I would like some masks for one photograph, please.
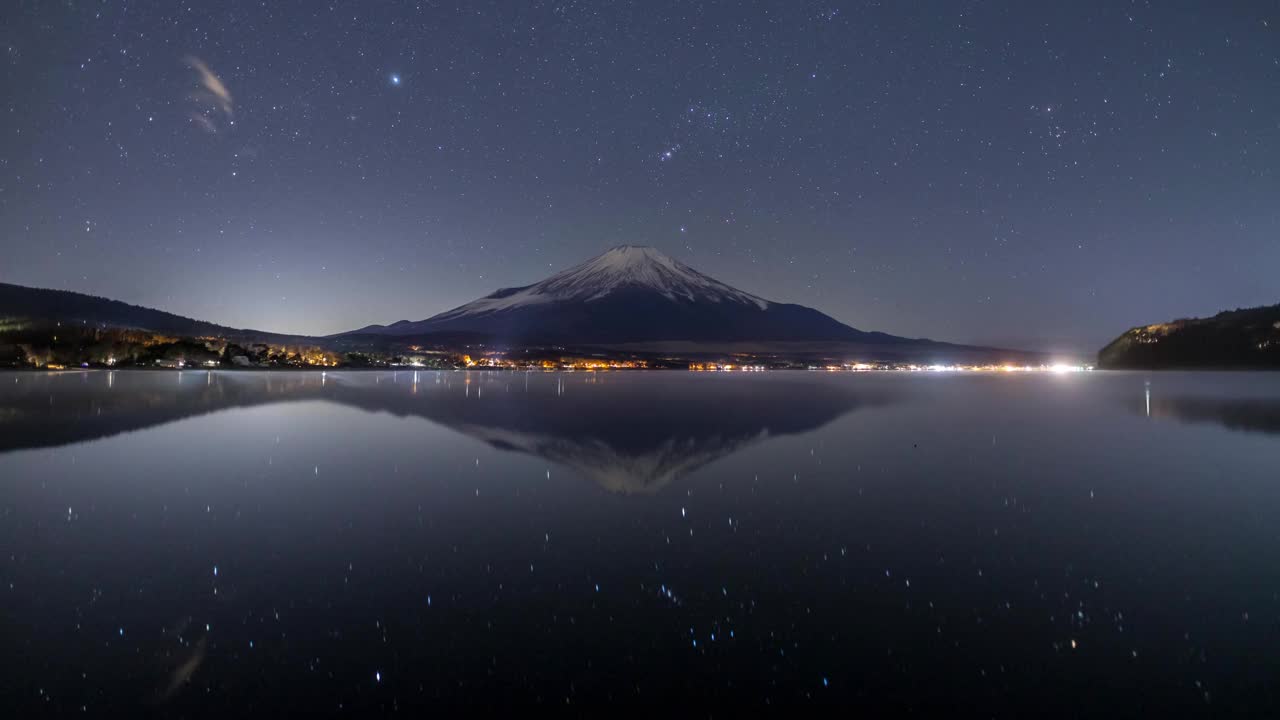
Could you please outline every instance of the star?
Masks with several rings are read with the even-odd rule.
[[[389,76],[389,82],[393,87],[397,87],[401,86],[402,82],[402,77],[397,73],[391,73]]]

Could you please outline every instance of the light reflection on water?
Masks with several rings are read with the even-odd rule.
[[[16,652],[5,653],[3,702],[17,709],[127,711],[157,703],[178,714],[225,713],[245,705],[296,712],[539,702],[859,703],[863,706],[939,711],[959,701],[1002,715],[1049,703],[1067,710],[1225,712],[1276,709],[1263,689],[1280,654],[1280,552],[1274,520],[1280,510],[1280,377],[1261,374],[1092,374],[1085,376],[925,376],[776,373],[734,377],[668,373],[462,373],[413,370],[375,373],[103,372],[0,375],[0,476],[3,480],[3,630]]]

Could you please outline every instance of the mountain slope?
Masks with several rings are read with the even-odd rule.
[[[837,341],[871,343],[904,341],[886,334],[855,330],[816,310],[798,305],[772,302],[737,289],[701,273],[650,247],[621,246],[530,286],[505,289],[419,322],[402,321],[386,326],[368,326],[353,333],[389,335],[412,335],[451,332],[480,333],[499,340],[600,344],[669,341]]]
[[[1210,318],[1181,319],[1171,322],[1132,328],[1111,342],[1099,352],[1098,365],[1104,368],[1280,367],[1280,304],[1269,306],[1221,312]]]
[[[236,340],[285,343],[290,344],[310,340],[303,336],[284,335],[248,329],[236,329],[114,300],[68,291],[34,288],[0,282],[0,320],[72,324],[92,327],[136,329],[183,337],[200,337],[213,336]]]

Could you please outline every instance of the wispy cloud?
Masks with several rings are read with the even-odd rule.
[[[203,130],[211,134],[216,134],[218,129],[215,123],[205,113],[194,111],[190,113],[190,120]]]
[[[189,99],[198,106],[191,112],[192,121],[207,132],[217,133],[221,122],[232,123],[234,118],[234,103],[231,93],[220,77],[202,59],[188,54],[183,60],[184,64],[197,73],[200,88],[190,94]]]

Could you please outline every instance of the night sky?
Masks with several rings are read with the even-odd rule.
[[[1027,348],[1092,351],[1130,325],[1280,301],[1280,6],[1273,2],[660,2],[256,3],[10,2],[1,10],[0,281],[93,293],[234,326],[319,334],[434,314],[505,286],[527,284],[621,243],[652,245],[725,282],[770,299],[811,305],[861,329]]]

